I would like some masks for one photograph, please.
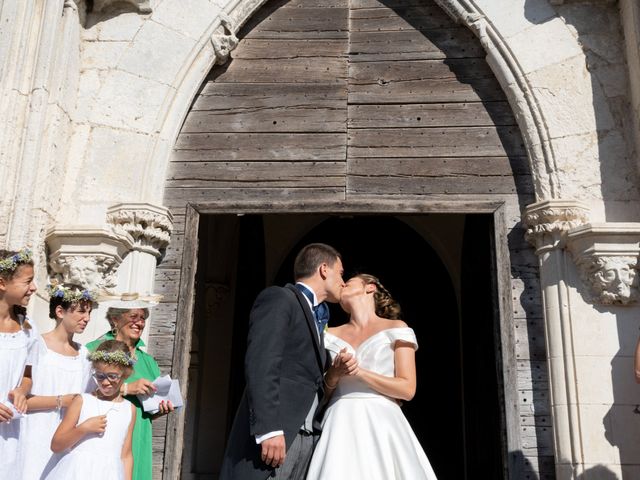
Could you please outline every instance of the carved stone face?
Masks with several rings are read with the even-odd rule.
[[[600,293],[602,299],[609,303],[628,303],[632,298],[633,292],[632,288],[634,284],[636,276],[635,270],[626,259],[613,257],[614,258],[601,258],[598,262],[600,268],[594,273],[594,286]]]

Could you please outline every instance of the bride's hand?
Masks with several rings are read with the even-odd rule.
[[[332,365],[336,376],[339,377],[346,375],[351,376],[357,375],[358,371],[358,363],[354,355],[347,352],[346,348],[343,348],[335,358]]]

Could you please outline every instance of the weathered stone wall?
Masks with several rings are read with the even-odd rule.
[[[13,247],[30,242],[38,250],[38,276],[42,287],[45,277],[43,237],[47,228],[55,225],[107,227],[106,209],[119,202],[161,203],[168,162],[177,135],[196,92],[215,63],[224,60],[235,43],[235,33],[261,4],[261,0],[170,0],[115,2],[95,0],[92,13],[83,0],[49,0],[42,2],[4,1],[0,5],[0,113],[5,124],[0,133],[0,178],[4,181],[0,207],[0,242]],[[590,222],[639,221],[637,182],[640,117],[639,17],[637,1],[541,0],[438,0],[439,4],[480,38],[490,65],[507,96],[524,137],[537,200],[568,198],[585,202]],[[568,314],[570,331],[561,339],[574,345],[568,366],[577,376],[564,378],[564,385],[575,390],[580,407],[554,435],[558,446],[569,431],[579,447],[571,459],[556,445],[556,460],[582,462],[582,470],[569,467],[559,473],[573,479],[602,463],[619,478],[636,478],[638,461],[633,450],[638,441],[631,407],[638,393],[629,373],[639,310],[636,306],[603,306],[585,301],[582,277],[572,272],[573,258],[567,255],[567,277],[557,281],[565,293],[560,306]],[[164,335],[175,321],[173,311],[161,312],[158,330]],[[546,299],[547,348],[554,341],[553,316]],[[33,309],[37,322],[48,328],[41,298]],[[121,275],[121,289],[135,284],[130,275]],[[166,259],[180,266],[180,250]],[[561,404],[551,415],[564,415]],[[177,231],[181,231],[183,218],[176,219]]]
[[[43,2],[0,2],[0,116],[3,120],[3,127],[0,131],[0,178],[4,184],[0,196],[0,243],[13,248],[27,244],[36,246],[40,264],[44,263],[43,239],[46,228],[55,222],[62,205],[62,193],[66,185],[73,184],[75,179],[69,159],[69,139],[74,131],[72,116],[76,106],[77,86],[80,73],[79,59],[80,27],[77,10],[72,2],[68,4],[60,0],[50,0]],[[46,277],[44,269],[39,269],[38,278],[43,284]]]

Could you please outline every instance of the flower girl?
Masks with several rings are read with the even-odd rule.
[[[99,345],[96,351],[89,354],[89,358],[92,362],[94,379],[97,384],[97,390],[92,394],[82,394],[73,399],[51,441],[51,450],[57,453],[70,449],[61,459],[46,478],[51,479],[78,480],[112,480],[131,479],[133,464],[131,445],[132,433],[135,421],[135,407],[120,395],[120,388],[125,379],[131,374],[134,362],[125,343],[114,340],[108,340]]]
[[[59,455],[54,455],[50,448],[51,439],[59,424],[65,409],[68,408],[75,396],[95,389],[95,385],[91,377],[91,363],[87,357],[87,349],[73,340],[74,334],[81,334],[88,324],[91,311],[95,304],[94,298],[90,292],[77,285],[52,283],[47,289],[50,296],[49,307],[49,316],[57,322],[55,328],[41,336],[38,342],[38,351],[37,360],[32,366],[32,381],[31,396],[27,400],[28,414],[24,421],[20,447],[24,458],[22,473],[22,480],[39,480],[51,470],[59,459]]]
[[[32,294],[36,291],[32,255],[31,250],[23,249],[19,251],[0,250],[0,463],[0,478],[12,478],[19,470],[20,462],[18,445],[22,426],[22,416],[27,410],[27,396],[31,387],[31,366],[37,334],[26,318],[26,308]]]

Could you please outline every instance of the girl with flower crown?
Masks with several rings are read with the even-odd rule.
[[[96,387],[91,378],[91,362],[87,359],[88,352],[86,348],[73,340],[74,334],[81,334],[86,328],[95,302],[91,293],[82,287],[76,285],[55,283],[47,287],[50,296],[49,307],[49,315],[56,323],[55,328],[39,337],[37,361],[32,365],[32,375],[33,383],[28,401],[28,414],[25,419],[25,427],[21,440],[21,451],[25,452],[22,473],[22,480],[38,480],[45,476],[56,464],[60,456],[53,454],[50,448],[51,439],[61,420],[64,410],[69,407],[74,397]]]
[[[18,445],[22,426],[22,415],[27,411],[27,396],[31,387],[31,366],[35,352],[35,345],[37,334],[26,317],[26,307],[36,288],[34,281],[34,271],[31,250],[23,249],[19,251],[0,250],[0,478],[9,478],[19,471],[20,462]]]
[[[125,344],[116,340],[109,340],[101,343],[95,351],[89,354],[93,369],[93,377],[98,387],[93,393],[78,395],[73,399],[51,441],[51,450],[56,453],[66,452],[45,479],[78,480],[131,480],[133,467],[132,442],[132,434],[136,418],[136,407],[123,397],[120,392],[121,386],[133,370],[134,360]]]

